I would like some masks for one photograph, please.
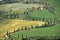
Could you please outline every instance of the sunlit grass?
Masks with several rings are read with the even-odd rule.
[[[31,26],[32,24],[35,28],[36,25],[40,25],[40,27],[43,23],[44,24],[46,23],[42,21],[32,21],[20,20],[14,19],[16,20],[12,20],[8,21],[8,23],[4,25],[4,23],[2,24],[0,28],[1,28],[1,32],[0,30],[1,34],[0,36],[3,35],[5,35],[7,31],[12,32],[13,32],[15,27],[16,31],[19,27],[21,30],[22,26],[24,30],[25,27],[30,28],[31,28]],[[5,24],[7,22],[6,20]],[[4,31],[3,32],[3,30],[4,30]]]

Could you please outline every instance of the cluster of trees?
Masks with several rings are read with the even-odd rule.
[[[43,8],[45,7],[38,6],[34,6],[31,8],[27,8],[27,12],[24,12],[24,14],[27,14],[34,11],[40,11],[42,7]]]
[[[59,36],[49,36],[51,37],[47,36],[42,36],[44,37],[40,36],[34,37],[29,37],[28,39],[27,35],[28,37],[27,33],[25,38],[23,34],[22,33],[22,37],[21,39],[18,33],[18,39],[16,38],[11,38],[8,40],[59,40],[60,38]],[[7,40],[9,39],[4,39]]]
[[[16,3],[20,1],[21,0],[2,0],[2,2],[7,3]]]
[[[54,14],[55,8],[49,4],[47,4],[43,7],[46,9],[48,9],[48,11],[52,13],[53,14]]]
[[[27,0],[23,3],[29,4],[30,3],[34,3],[43,4],[47,4],[48,0]],[[24,1],[25,0],[23,0],[23,1]]]
[[[2,16],[1,15],[0,20],[7,19],[5,18],[10,19],[14,19],[19,18],[19,14],[7,14]]]
[[[11,8],[10,11],[4,12],[4,18],[11,18],[11,19],[15,18],[19,18],[19,15],[21,14],[15,13]],[[38,10],[36,11],[40,10],[40,6],[36,7],[38,8],[32,7],[31,9],[27,8],[28,11],[23,13],[24,15],[28,15],[29,14],[35,10]],[[2,14],[1,12],[0,14]],[[2,12],[3,12],[3,11],[2,10]]]
[[[3,11],[0,11],[0,20],[7,19],[14,19],[19,18],[19,14],[14,12],[10,9],[11,10],[7,12]]]
[[[5,40],[29,40],[26,33],[26,37],[25,38],[22,32],[22,36],[21,38],[19,34],[18,33],[17,38],[15,38],[11,37],[10,33],[8,36],[10,38],[5,38]]]
[[[0,11],[0,21],[6,18],[6,16],[4,15],[6,15],[4,11]]]
[[[19,18],[19,16],[20,14],[13,12],[10,8],[10,11],[2,13],[4,14],[0,19],[1,20],[5,18],[14,19]],[[28,17],[27,18],[23,18],[23,20],[27,20],[36,21],[41,21],[39,20],[45,21],[45,19],[43,18],[39,18],[29,17],[31,18]],[[27,12],[22,13],[27,16],[29,15],[27,14],[30,14],[31,11],[27,11]],[[40,6],[36,9],[38,9],[37,12],[39,10]],[[32,9],[34,10],[36,8],[33,7]],[[2,15],[1,11],[0,14],[1,15]],[[28,10],[28,9],[27,8],[27,10]]]
[[[9,39],[9,40],[32,40],[35,39],[35,40],[44,40],[47,39],[47,38],[44,37],[44,38],[43,37],[39,38],[39,37],[37,38],[37,37],[33,38],[33,37],[30,37],[29,39],[26,33],[26,37],[24,37],[23,33],[22,33],[22,38],[21,39],[19,34],[17,35],[17,38],[14,38],[9,34],[9,32],[7,31],[7,34],[6,35],[8,35],[8,39],[5,38],[5,40],[8,40]],[[32,29],[33,29],[33,26],[32,26]],[[27,28],[25,30],[27,30]],[[56,37],[55,38],[57,40]],[[15,30],[15,29],[14,29]],[[15,32],[15,31],[14,32]],[[59,39],[59,38],[58,39]]]
[[[13,3],[22,2],[27,4],[30,3],[36,3],[43,4],[47,3],[47,0],[4,0],[0,1],[0,3],[4,3],[2,2],[7,3]]]
[[[6,17],[8,19],[14,19],[19,18],[19,14],[7,14]]]
[[[40,20],[44,21],[42,19],[38,18],[31,17],[29,18],[28,16],[27,18],[23,18],[23,20],[27,20],[34,21],[42,21]]]

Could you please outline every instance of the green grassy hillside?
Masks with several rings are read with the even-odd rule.
[[[27,11],[27,8],[32,8],[33,6],[37,6],[41,4],[23,4],[23,3],[12,3],[12,4],[3,4],[3,5],[0,5],[0,10],[4,10],[4,12],[1,13],[0,11],[0,14],[3,14],[3,15],[0,15],[0,17],[5,15],[5,14],[4,12],[10,11],[11,8],[13,11],[11,11],[16,13],[21,14],[19,15],[19,19],[23,19],[23,18],[44,18],[45,20],[54,20],[55,17],[58,17],[60,19],[60,0],[48,0],[48,3],[53,7],[54,7],[55,10],[54,10],[55,14],[50,13],[47,9],[44,9],[45,10],[33,11],[33,12],[31,12],[30,13],[26,15],[26,14],[22,14],[22,13],[24,13],[25,11]],[[11,34],[12,37],[16,37],[17,38],[18,37],[18,33],[20,37],[22,37],[22,33],[23,33],[24,37],[26,36],[26,33],[28,37],[33,37],[33,36],[60,36],[60,24],[57,24],[55,26],[47,27],[46,28],[31,29],[31,30],[27,30],[27,31],[19,31],[19,32],[16,32]],[[4,26],[4,28],[9,27],[10,28],[10,26],[11,26],[12,29],[12,26],[11,26],[12,24],[10,25],[9,22],[12,22],[12,19],[9,19],[7,20],[7,19],[0,21],[0,29],[1,29],[1,26],[3,28],[2,26]],[[3,31],[0,32],[0,34],[1,34],[5,32],[5,29],[3,29]],[[14,22],[13,24],[15,24],[16,21],[14,21],[14,19],[13,19]],[[16,26],[15,27],[19,26],[20,27],[20,24]],[[8,23],[10,26],[7,25]],[[17,18],[16,20],[18,20]],[[6,25],[5,27],[4,25]],[[19,21],[18,22],[19,22]],[[23,22],[22,22],[23,23]],[[24,26],[24,25],[23,25]],[[14,28],[14,27],[13,28]]]
[[[18,34],[19,34],[21,38],[23,32],[24,36],[26,36],[27,33],[28,37],[35,36],[60,36],[60,30],[59,32],[60,25],[59,24],[55,24],[57,25],[51,27],[45,28],[39,28],[38,30],[36,29],[26,31],[22,31],[11,34],[13,36],[11,37],[16,37],[16,39]],[[27,17],[34,17],[34,18],[38,17],[41,18],[39,17],[44,18],[52,18],[48,20],[50,20],[54,18],[54,17],[55,16],[60,17],[60,0],[48,0],[49,4],[52,5],[55,9],[55,13],[53,17],[53,15],[49,12],[46,10],[45,10],[34,12],[30,14],[28,14],[29,16]]]
[[[49,11],[44,9],[45,10],[35,11],[27,15],[30,17],[37,18],[44,18],[46,20],[53,20],[54,19],[54,15],[52,15]]]
[[[60,36],[60,30],[59,32],[60,28],[59,30],[60,26],[59,24],[56,24],[55,26],[44,28],[32,29],[34,30],[30,29],[32,30],[22,31],[21,31],[14,33],[11,34],[12,37],[16,37],[17,39],[18,35],[18,33],[21,38],[22,36],[22,32],[25,38],[26,37],[26,33],[28,37],[37,36]]]
[[[48,0],[49,4],[51,4],[55,9],[55,15],[58,17],[60,17],[60,0]]]

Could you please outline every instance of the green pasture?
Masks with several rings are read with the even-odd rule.
[[[18,33],[21,38],[23,32],[24,37],[25,37],[27,33],[28,37],[35,36],[60,36],[60,32],[59,29],[60,31],[59,27],[60,29],[60,24],[55,24],[57,25],[45,28],[34,29],[32,30],[33,29],[25,31],[21,31],[14,33],[11,34],[12,37],[16,37],[17,39],[18,35]],[[50,3],[55,9],[55,15],[52,14],[46,10],[36,11],[35,11],[30,14],[28,14],[28,17],[34,17],[34,18],[38,17],[41,18],[39,17],[44,18],[51,18],[49,20],[53,19],[54,17],[55,16],[60,17],[60,0],[47,0],[49,1],[49,5]]]
[[[20,14],[19,12],[19,19],[27,18],[28,19],[35,18],[33,19],[40,18],[42,20],[43,19],[47,21],[51,21],[54,20],[55,16],[47,10],[43,9],[45,10],[34,11],[27,14]]]
[[[55,9],[55,15],[58,17],[60,17],[60,0],[48,0],[49,4],[53,6]]]
[[[26,9],[28,8],[32,8],[30,7],[41,5],[39,4],[28,4],[18,3],[6,4],[0,5],[0,11],[1,9],[5,11],[10,11],[11,8],[13,11],[14,12],[20,14],[19,17],[19,19],[28,18],[44,18],[46,20],[54,20],[55,16],[56,17],[60,17],[60,0],[48,0],[48,2],[51,6],[55,8],[55,12],[54,10],[55,14],[50,13],[48,10],[44,9],[45,10],[34,11],[26,15],[27,14],[21,14],[23,13],[28,10]],[[24,37],[26,37],[26,33],[28,37],[41,36],[60,36],[60,24],[57,24],[54,26],[44,28],[40,28],[36,29],[36,28],[30,30],[24,31],[26,30],[22,31],[19,31],[11,34],[10,33],[11,37],[17,38],[19,34],[20,38],[21,38],[23,33]],[[7,24],[11,21],[13,20],[7,19],[9,20],[6,19],[3,21],[4,20],[0,21],[0,26]],[[0,15],[0,17],[4,15],[6,13],[2,12],[3,15]],[[0,32],[0,33],[4,33],[2,32]],[[3,31],[4,31],[4,30],[3,29]],[[59,18],[59,19],[60,19],[60,18]]]
[[[6,4],[0,5],[0,9],[1,9],[5,11],[10,10],[11,9],[15,11],[16,10],[18,10],[23,9],[23,10],[28,8],[32,8],[34,6],[38,6],[39,4],[28,4],[18,3],[15,3],[11,4]],[[41,5],[42,4],[40,4],[40,5]],[[3,9],[3,8],[4,8],[5,9]]]
[[[13,33],[12,32],[11,37],[16,38],[17,38],[19,34],[20,38],[21,38],[23,33],[24,37],[26,37],[26,33],[28,37],[41,36],[60,36],[60,28],[59,30],[60,26],[59,24],[57,24],[54,26],[43,28],[41,28],[33,29],[25,31],[19,31],[15,33]]]
[[[48,12],[50,11],[43,9],[45,10],[35,11],[27,15],[30,17],[37,18],[44,18],[46,20],[53,20],[55,16],[53,15],[51,14],[53,13]]]

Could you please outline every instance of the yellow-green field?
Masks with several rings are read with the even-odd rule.
[[[30,28],[32,24],[34,27],[37,25],[41,26],[46,23],[42,21],[33,21],[21,20],[15,19],[13,20],[9,20],[5,21],[5,24],[3,21],[3,25],[1,22],[0,26],[1,24],[0,29],[0,37],[4,36],[6,33],[8,29],[8,32],[13,32],[14,31],[14,27],[16,31],[19,27],[21,30],[22,26],[24,29],[25,27]]]
[[[16,37],[17,38],[18,33],[21,38],[23,36],[21,36],[23,32],[25,36],[26,33],[28,36],[28,37],[39,36],[60,36],[60,30],[59,32],[60,28],[59,30],[60,26],[59,22],[60,22],[59,20],[58,23],[57,20],[59,19],[60,20],[60,14],[59,16],[60,12],[60,0],[48,0],[49,7],[50,6],[54,8],[54,14],[48,11],[47,9],[43,8],[43,10],[38,10],[40,11],[33,10],[33,12],[30,12],[30,13],[26,15],[27,14],[20,14],[28,11],[31,11],[33,7],[37,8],[39,6],[43,6],[46,4],[30,4],[18,3],[6,4],[0,5],[0,11],[2,11],[1,15],[2,14],[1,16],[0,14],[0,17],[4,16],[6,12],[7,15],[8,13],[11,14],[15,14],[13,13],[19,14],[19,18],[17,19],[18,18],[14,19],[4,19],[0,21],[0,39],[3,39],[5,35],[7,32],[7,31],[10,32],[14,32],[14,28],[16,30],[24,28],[22,29],[25,29],[25,27],[30,28],[31,28],[32,25],[35,29],[36,24],[37,25],[41,26],[43,25],[48,22],[44,22],[44,21],[48,21],[51,22],[49,21],[54,21],[55,16],[56,17],[58,18],[56,21],[57,22],[56,24],[56,25],[50,27],[44,28],[40,28],[31,30],[27,30],[26,32],[26,30],[17,32],[16,33],[12,33],[11,35],[12,37]],[[29,18],[27,19],[34,18],[36,21],[30,21],[26,19],[27,20],[20,20],[25,18]],[[37,21],[39,18],[40,20],[41,21]],[[42,21],[41,20],[45,19],[46,20]],[[37,20],[35,19],[37,18]],[[38,0],[39,1],[41,0]],[[25,1],[24,0],[24,2],[25,2]],[[39,30],[39,31],[38,32],[38,30]],[[32,32],[32,33],[31,34],[31,32]],[[36,1],[37,1],[37,0],[36,0]]]

